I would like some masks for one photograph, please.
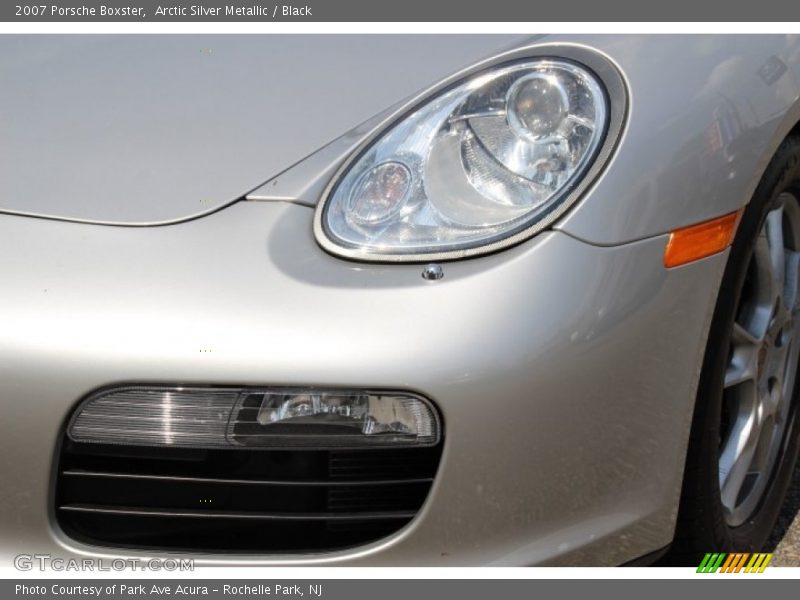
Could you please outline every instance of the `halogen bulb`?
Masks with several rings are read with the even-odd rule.
[[[569,112],[569,100],[567,92],[556,75],[544,73],[532,73],[515,82],[509,90],[506,99],[507,121],[516,135],[533,142],[539,142],[549,139],[557,130]]]
[[[374,167],[363,176],[353,191],[350,198],[349,217],[356,223],[362,225],[373,225],[381,223],[394,216],[401,210],[411,185],[411,174],[408,168],[401,163],[392,161],[383,163]]]

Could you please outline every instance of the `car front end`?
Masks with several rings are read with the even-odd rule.
[[[619,565],[657,554],[673,542],[695,401],[709,332],[729,249],[665,267],[665,252],[674,231],[737,212],[748,203],[772,153],[800,119],[800,41],[776,37],[572,36],[501,39],[454,40],[360,38],[352,43],[334,37],[295,55],[296,68],[272,73],[278,82],[255,84],[271,117],[270,130],[224,147],[237,171],[240,155],[264,151],[265,173],[231,198],[206,193],[226,177],[207,167],[216,151],[213,132],[238,117],[217,97],[209,106],[217,121],[203,124],[151,91],[126,110],[150,111],[147,132],[137,135],[133,123],[115,158],[130,161],[149,151],[174,165],[155,176],[149,170],[59,173],[40,163],[38,187],[73,182],[54,197],[41,188],[27,209],[9,204],[1,215],[0,374],[0,551],[8,562],[21,551],[80,557],[185,556],[208,565]],[[397,144],[364,168],[357,165],[412,117],[463,86],[516,64],[535,70],[542,64],[581,68],[597,85],[597,138],[551,198],[523,208],[512,229],[482,216],[451,214],[431,238],[382,226],[385,237],[361,244],[357,235],[396,216],[386,203],[364,212],[352,195],[409,177],[399,166],[370,187],[363,180],[409,151]],[[179,86],[182,60],[212,70],[216,59],[238,64],[237,42],[189,38],[176,43],[127,38],[123,43],[175,58]],[[358,74],[332,88],[314,84],[316,55],[354,52],[362,45]],[[366,429],[340,443],[322,438],[328,419],[341,434],[356,409],[393,433],[374,444]],[[338,107],[337,95],[369,95],[370,68],[385,64],[397,98]],[[412,66],[397,49],[429,44],[450,48],[403,87],[397,83]],[[305,402],[302,436],[268,437],[292,402]],[[181,124],[158,116],[163,108],[187,120],[182,139],[195,163],[157,148],[162,128],[166,147]],[[171,411],[216,407],[185,418],[212,428],[185,433]],[[297,104],[268,105],[270,88],[291,99],[294,87],[315,92]],[[457,183],[431,186],[432,169],[419,168],[431,203]],[[72,49],[104,77],[111,77],[100,53]],[[154,438],[124,426],[125,420],[159,424]],[[350,204],[336,212],[335,200],[352,172]],[[251,57],[254,43],[267,55],[283,41],[255,39],[243,49]],[[55,73],[64,107],[74,89]],[[337,110],[327,131],[305,133]],[[125,119],[121,106],[89,109]],[[381,421],[380,402],[392,402],[393,417]],[[55,130],[52,144],[63,150],[67,136]],[[38,158],[58,162],[56,150],[42,150]],[[157,184],[163,190],[158,202],[145,197]],[[236,418],[252,429],[239,438]],[[775,59],[786,67],[775,79]]]

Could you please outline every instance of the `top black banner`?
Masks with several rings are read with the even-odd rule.
[[[98,21],[143,22],[208,22],[212,21],[249,22],[543,22],[652,22],[667,21],[690,22],[785,22],[800,21],[800,3],[783,0],[700,2],[693,0],[672,0],[668,2],[644,2],[640,0],[572,0],[565,2],[494,0],[490,2],[411,0],[308,0],[304,2],[281,2],[250,0],[144,0],[116,1],[70,0],[3,2],[0,6],[0,22],[89,22]]]

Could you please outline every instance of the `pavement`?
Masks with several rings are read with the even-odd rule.
[[[790,487],[776,526],[765,550],[775,553],[770,566],[787,566],[800,567],[800,462],[799,460]]]

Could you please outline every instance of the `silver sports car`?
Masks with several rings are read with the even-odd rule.
[[[617,565],[655,561],[695,565],[704,552],[760,552],[776,520],[799,451],[797,375],[800,353],[800,42],[798,36],[34,36],[0,36],[0,558],[7,564],[21,552],[67,557],[190,557],[198,564],[477,565]]]

